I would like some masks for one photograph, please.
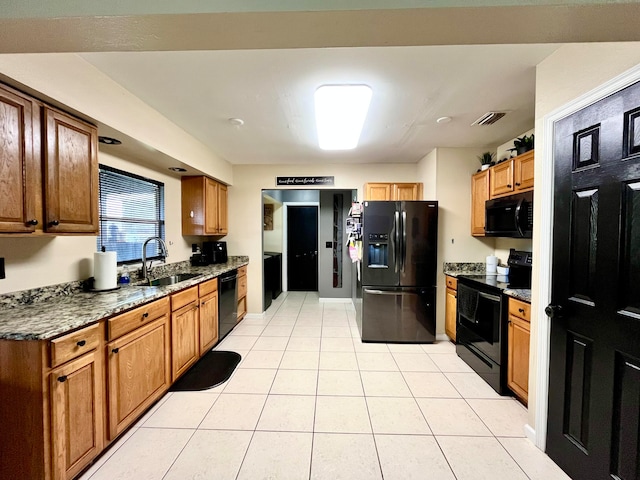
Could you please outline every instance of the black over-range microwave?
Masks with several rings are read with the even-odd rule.
[[[533,191],[523,193],[486,201],[485,208],[485,236],[502,237],[531,238],[533,227]]]

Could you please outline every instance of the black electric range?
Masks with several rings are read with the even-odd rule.
[[[510,268],[509,276],[485,274],[481,275],[459,275],[457,293],[457,340],[456,353],[493,388],[501,395],[509,393],[506,384],[508,346],[507,341],[507,319],[508,305],[503,291],[508,289],[531,288],[531,253],[511,249],[508,264]]]

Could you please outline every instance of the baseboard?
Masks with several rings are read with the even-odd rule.
[[[525,436],[535,445],[537,445],[536,442],[536,433],[533,427],[532,428],[529,424],[525,424],[524,429]]]
[[[247,313],[244,318],[247,319],[263,319],[266,317],[265,312],[261,312],[263,313]]]
[[[450,341],[450,340],[449,336],[443,333],[441,334],[436,334],[436,341]]]
[[[319,302],[322,303],[351,303],[352,301],[350,297],[348,298],[319,298]]]

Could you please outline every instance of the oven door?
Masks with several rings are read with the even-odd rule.
[[[464,284],[459,282],[457,294],[458,309],[457,314],[457,337],[459,342],[473,347],[473,350],[481,352],[495,362],[501,365],[502,309],[502,296],[495,293],[490,293]]]

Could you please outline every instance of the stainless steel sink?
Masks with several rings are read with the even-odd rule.
[[[160,278],[147,281],[149,282],[142,286],[164,286],[171,285],[201,276],[201,274],[196,274],[184,273]]]

